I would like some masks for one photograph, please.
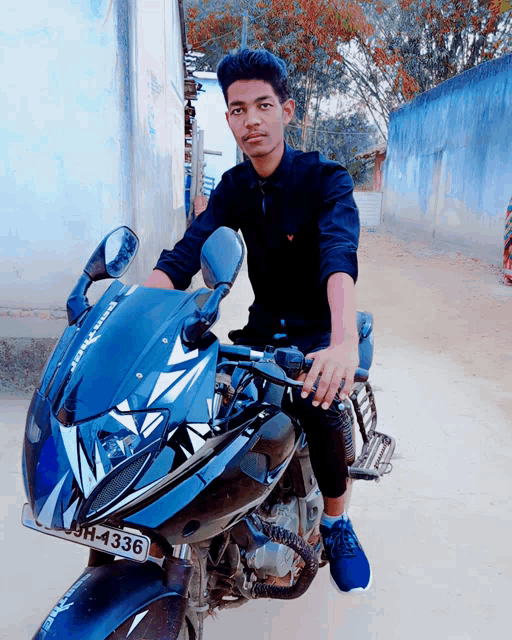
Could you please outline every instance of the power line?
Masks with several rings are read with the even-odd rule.
[[[369,136],[373,135],[373,132],[360,132],[342,131],[326,130],[320,129],[316,129],[313,127],[308,126],[307,129],[312,129],[318,133],[340,134],[353,135],[362,135]],[[298,129],[303,130],[301,129],[305,128],[297,125],[286,125],[289,127]]]

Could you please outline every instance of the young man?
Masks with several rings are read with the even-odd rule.
[[[237,336],[236,342],[254,345],[273,344],[276,334],[286,334],[290,341],[315,361],[305,380],[301,396],[296,396],[291,409],[299,419],[307,435],[312,464],[324,501],[321,531],[329,560],[332,581],[341,592],[367,590],[371,582],[371,573],[368,561],[345,512],[347,469],[341,425],[342,415],[336,394],[342,383],[341,400],[345,398],[350,390],[359,360],[354,287],[357,276],[357,250],[359,235],[359,216],[353,197],[353,182],[346,169],[316,153],[305,153],[294,150],[284,142],[284,128],[294,116],[295,102],[288,96],[286,67],[282,60],[263,50],[246,50],[226,56],[219,65],[218,77],[228,108],[226,116],[230,129],[249,160],[226,172],[212,194],[207,208],[193,223],[172,251],[163,251],[146,286],[186,289],[200,266],[200,251],[204,242],[217,227],[226,226],[242,231],[247,246],[249,277],[255,293],[255,302],[250,306],[248,324]],[[313,398],[311,393],[318,376],[320,380]]]

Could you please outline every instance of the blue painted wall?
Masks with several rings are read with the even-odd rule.
[[[162,247],[172,246],[185,230],[183,190],[184,137],[183,52],[177,0],[58,0],[50,2],[38,0],[3,0],[0,30],[0,64],[3,72],[0,93],[0,308],[61,308],[91,252],[105,233],[121,224],[128,224],[141,236],[142,245],[139,257],[127,280],[142,281],[150,272]]]
[[[476,254],[500,261],[503,248],[504,223],[506,207],[512,195],[512,55],[507,55],[464,73],[423,94],[391,114],[383,189],[383,217],[386,224],[419,229],[433,236],[463,245]]]

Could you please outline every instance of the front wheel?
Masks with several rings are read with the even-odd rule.
[[[128,637],[131,640],[199,640],[197,618],[195,612],[186,607],[185,616],[182,624],[182,615],[171,602],[166,602],[167,598],[163,598],[142,609],[131,616],[112,633],[108,636],[107,640],[124,640]]]

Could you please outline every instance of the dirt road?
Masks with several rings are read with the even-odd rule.
[[[512,490],[512,393],[511,344],[512,288],[499,284],[498,270],[435,244],[395,237],[385,230],[363,230],[360,253],[361,273],[357,288],[358,308],[374,312],[376,349],[371,377],[376,393],[380,429],[397,438],[394,472],[379,484],[355,484],[350,515],[373,566],[374,586],[366,595],[340,597],[329,585],[327,568],[322,569],[308,593],[294,602],[254,601],[237,610],[225,611],[205,623],[205,639],[280,640],[287,636],[299,640],[411,640],[479,640],[510,635],[509,597],[512,592],[512,517],[509,497]],[[86,556],[82,548],[26,530],[19,523],[23,494],[18,462],[27,398],[2,398],[0,469],[2,536],[1,555],[3,582],[0,640],[26,640],[65,590],[80,573]],[[225,341],[228,328],[243,326],[251,296],[246,273],[242,272],[224,306],[217,334]]]

